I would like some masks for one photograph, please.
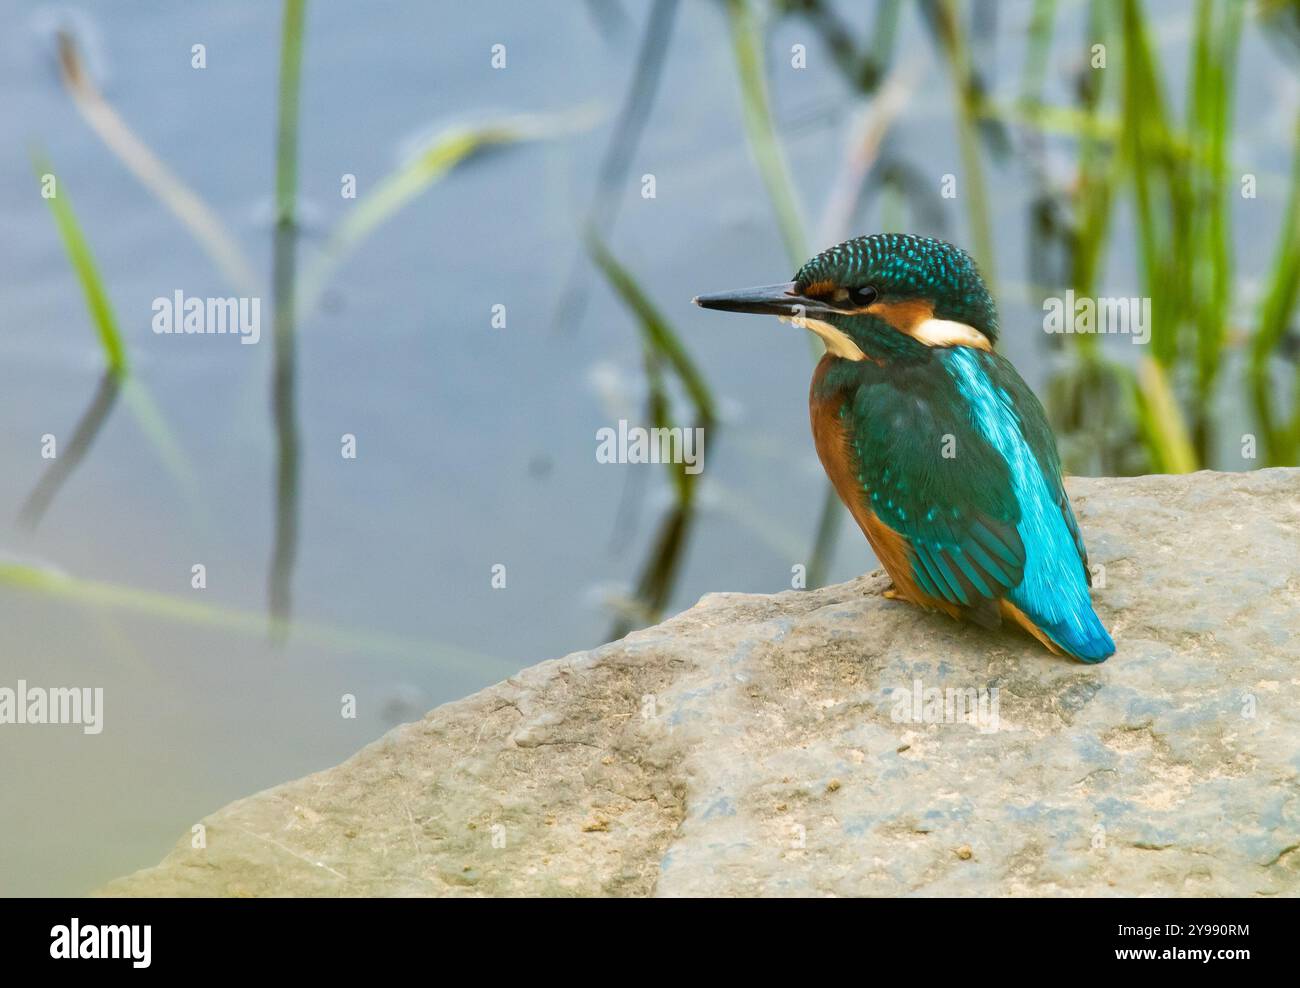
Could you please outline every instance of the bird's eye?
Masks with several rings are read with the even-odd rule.
[[[874,302],[878,296],[877,290],[871,286],[863,286],[865,287],[856,288],[851,291],[851,297],[854,302],[860,306],[868,306]]]

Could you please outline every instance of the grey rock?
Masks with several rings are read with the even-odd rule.
[[[826,589],[770,595],[713,594],[672,620],[607,646],[550,661],[394,730],[340,766],[238,801],[207,818],[206,849],[193,850],[187,835],[160,865],[110,883],[107,895],[1296,895],[1300,875],[1300,470],[1274,470],[1070,482],[1093,562],[1105,569],[1093,598],[1117,642],[1118,654],[1098,667],[1054,657],[1016,630],[990,632],[881,598],[888,581],[879,573]],[[924,689],[985,691],[984,720],[927,722]],[[909,696],[918,680],[922,688],[919,722]]]

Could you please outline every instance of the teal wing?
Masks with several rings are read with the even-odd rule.
[[[928,364],[915,367],[862,368],[862,382],[840,409],[856,457],[859,475],[870,508],[883,523],[903,537],[909,549],[913,578],[924,592],[958,606],[967,617],[988,626],[999,622],[997,600],[1022,581],[1026,551],[1017,528],[1021,514],[1006,461],[974,428],[949,375]]]

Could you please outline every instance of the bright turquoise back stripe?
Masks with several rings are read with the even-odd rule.
[[[946,364],[970,409],[972,426],[1003,456],[1010,469],[1014,492],[1022,512],[1018,528],[1026,554],[1023,580],[1006,597],[1065,648],[1083,658],[1095,660],[1110,654],[1114,645],[1093,611],[1078,550],[1036,456],[1024,438],[1018,413],[1006,391],[992,383],[978,352],[961,346],[946,351]]]

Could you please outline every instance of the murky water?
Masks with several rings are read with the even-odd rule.
[[[0,79],[0,408],[0,545],[8,558],[84,580],[69,597],[0,585],[0,685],[103,687],[103,732],[89,737],[73,726],[0,725],[0,893],[76,893],[157,859],[202,816],[236,797],[338,762],[388,728],[536,662],[599,643],[613,620],[604,598],[633,582],[669,493],[662,468],[598,464],[595,431],[642,414],[641,350],[634,323],[587,263],[579,267],[591,300],[580,323],[555,325],[556,305],[580,255],[576,230],[629,75],[642,15],[608,35],[583,4],[438,5],[415,1],[372,5],[310,4],[303,66],[300,178],[307,260],[354,203],[339,197],[341,175],[355,174],[361,199],[396,164],[400,147],[433,125],[500,112],[561,112],[595,103],[604,121],[589,132],[501,151],[460,168],[379,229],[337,273],[321,310],[299,328],[297,416],[301,447],[297,557],[291,583],[296,630],[280,645],[253,616],[265,616],[276,507],[269,296],[257,347],[226,336],[156,336],[149,327],[155,297],[230,295],[231,289],[191,237],[86,126],[59,83],[44,4],[4,3]],[[809,343],[791,327],[694,310],[693,294],[782,279],[791,271],[744,137],[730,43],[718,4],[683,4],[662,81],[609,242],[685,339],[719,395],[726,421],[706,439],[703,508],[672,603],[679,610],[709,590],[783,590],[810,546],[824,484],[806,426]],[[93,75],[136,134],[215,209],[269,282],[279,5],[252,1],[214,5],[90,4],[76,21]],[[127,341],[133,368],[174,435],[184,470],[167,460],[122,395],[33,534],[17,525],[18,512],[44,474],[42,435],[66,442],[95,395],[104,365],[93,328],[26,152],[46,154],[90,241]],[[815,219],[840,161],[849,94],[808,30],[787,21],[771,36],[773,101],[808,216]],[[989,167],[1007,350],[1035,387],[1044,381],[1048,346],[1025,284],[1026,180],[1015,158]],[[1254,36],[1243,59],[1237,153],[1268,176],[1259,194],[1281,208],[1295,80]],[[930,181],[959,168],[947,76],[910,14],[902,28],[920,80],[894,136]],[[830,577],[843,580],[873,565],[865,543],[845,526]],[[1183,79],[1187,28],[1176,4],[1160,22],[1171,75]],[[1028,4],[1003,10],[996,57],[1017,66]],[[1261,270],[1272,244],[1245,228],[1238,233],[1241,273]],[[1137,291],[1132,257],[1119,250],[1107,271],[1108,289]],[[159,598],[225,609],[215,624],[167,613]],[[925,230],[963,240],[966,215],[955,202],[940,204],[947,230]],[[782,54],[796,41],[810,44],[809,68],[794,72]],[[999,93],[1015,95],[1019,69],[993,76]],[[507,69],[490,68],[494,43],[508,45]],[[656,199],[639,197],[643,173],[656,175]],[[880,209],[871,201],[856,228],[872,230]],[[206,45],[207,68],[191,68],[192,45]],[[493,305],[507,306],[507,328],[491,328]],[[356,459],[339,455],[342,435],[356,436]],[[206,589],[191,588],[193,565],[206,566]],[[357,717],[341,716],[344,694],[356,697]]]

